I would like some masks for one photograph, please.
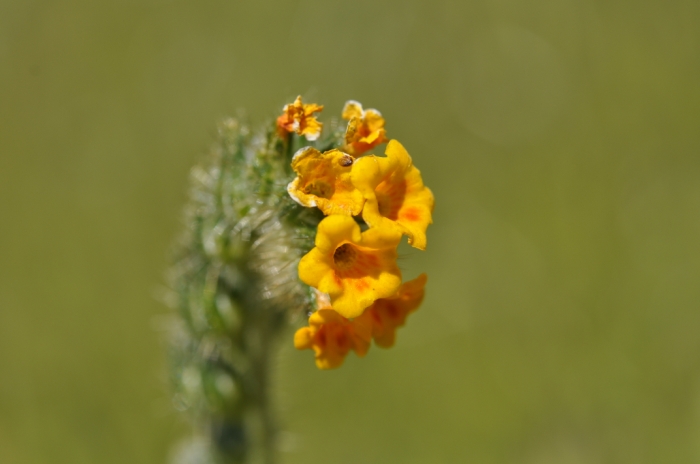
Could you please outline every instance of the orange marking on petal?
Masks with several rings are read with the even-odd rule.
[[[418,208],[414,207],[410,207],[403,210],[400,214],[401,219],[406,219],[404,220],[415,222],[420,220],[421,218],[420,210]]]
[[[388,315],[391,319],[398,319],[401,315],[400,310],[395,305],[388,302],[387,302],[385,307]]]
[[[344,351],[349,348],[349,341],[346,332],[341,329],[341,330],[336,333],[336,343],[339,348]]]
[[[364,253],[364,259],[366,263],[366,265],[370,267],[371,268],[375,268],[379,265],[377,257],[375,255],[366,253],[365,255]]]
[[[322,349],[326,346],[327,342],[326,337],[326,331],[322,328],[318,333],[317,343]]]

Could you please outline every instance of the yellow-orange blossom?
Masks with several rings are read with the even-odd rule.
[[[323,124],[317,120],[314,114],[323,110],[323,106],[315,104],[303,104],[301,96],[298,96],[294,102],[284,106],[282,115],[277,118],[277,125],[278,133],[283,136],[291,132],[295,132],[299,135],[304,135],[310,141],[316,140],[320,135]]]
[[[345,318],[329,307],[315,311],[309,318],[309,326],[299,329],[294,335],[294,344],[296,349],[311,349],[315,351],[316,364],[319,369],[329,369],[339,367],[350,350],[355,351],[358,356],[363,357],[369,348],[372,332],[371,321],[366,317],[357,318],[351,321]]]
[[[426,229],[432,222],[432,213],[434,205],[434,198],[431,190],[424,186],[420,172],[413,164],[410,156],[403,146],[397,140],[390,140],[385,152],[386,157],[382,158],[372,155],[366,156],[356,161],[352,168],[351,179],[353,184],[363,195],[366,201],[361,215],[370,228],[385,228],[398,230],[408,235],[410,244],[416,248],[423,250],[427,247]]]
[[[312,147],[306,147],[299,150],[293,157],[291,165],[298,176],[288,185],[288,194],[298,203],[307,207],[318,207],[325,215],[334,214],[359,215],[365,201],[362,194],[351,182],[351,173],[353,158],[339,150],[335,149],[322,153]]]
[[[342,114],[343,119],[349,120],[346,130],[344,150],[356,157],[361,155],[378,145],[387,141],[386,132],[384,128],[385,121],[377,109],[370,109],[364,110],[360,103],[352,100],[345,103]]]
[[[360,227],[351,216],[331,215],[319,222],[314,248],[302,258],[299,264],[299,277],[305,283],[329,295],[333,309],[345,317],[352,318],[359,316],[366,308],[379,298],[385,298],[394,294],[401,284],[401,273],[396,263],[396,250],[401,238],[401,233],[395,229],[373,228],[361,233]]]

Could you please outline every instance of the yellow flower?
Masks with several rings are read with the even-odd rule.
[[[363,194],[354,187],[351,181],[351,169],[353,162],[352,157],[336,149],[322,153],[311,147],[307,147],[298,151],[293,157],[292,167],[298,176],[288,185],[288,191],[291,197],[303,206],[312,207],[316,206],[326,215],[333,214],[358,215],[362,209],[364,202]]]
[[[377,109],[371,109],[363,110],[362,105],[358,102],[350,100],[346,103],[342,113],[342,118],[349,121],[345,136],[345,149],[351,154],[356,157],[382,143],[387,142],[386,133],[384,127],[385,121]]]
[[[294,347],[300,350],[307,349],[313,349],[315,353],[316,364],[319,369],[331,369],[341,366],[346,356],[350,350],[355,351],[358,356],[363,357],[369,348],[372,333],[371,320],[367,317],[361,317],[350,321],[329,307],[315,311],[309,318],[309,326],[301,328],[294,334]]]
[[[422,274],[414,280],[405,283],[400,287],[396,295],[389,298],[384,298],[376,300],[373,305],[366,310],[364,314],[369,314],[372,319],[372,335],[377,345],[386,348],[393,346],[395,342],[396,333],[396,329],[404,325],[408,315],[416,310],[420,305],[424,296],[424,288],[427,281],[427,274]]]
[[[371,228],[396,228],[409,237],[409,242],[413,247],[424,250],[427,244],[426,229],[432,222],[432,213],[434,205],[434,198],[432,193],[423,183],[419,170],[413,166],[411,158],[403,146],[397,140],[391,140],[385,152],[387,156],[383,158],[370,155],[357,160],[353,166],[351,176],[352,182],[362,193],[366,200],[361,216]]]
[[[396,250],[401,238],[401,233],[393,228],[372,228],[363,232],[352,217],[340,215],[330,215],[319,223],[314,248],[302,258],[299,264],[299,277],[305,283],[329,295],[333,308],[344,317],[353,318],[358,316],[377,299],[392,296],[401,284],[401,273],[396,263],[397,254]]]
[[[278,131],[282,137],[288,133],[295,132],[300,135],[304,135],[309,141],[313,141],[317,139],[321,132],[323,124],[318,121],[313,114],[322,111],[323,106],[315,104],[303,104],[301,96],[298,96],[293,103],[285,105],[283,109],[283,114],[278,117],[277,122]]]

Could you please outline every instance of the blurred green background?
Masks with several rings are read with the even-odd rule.
[[[155,299],[186,196],[188,171],[213,142],[216,120],[244,108],[255,123],[273,116],[299,93],[326,106],[323,117],[338,115],[345,100],[353,98],[384,112],[389,134],[406,146],[438,199],[427,253],[404,250],[405,276],[429,273],[428,296],[390,351],[374,348],[364,360],[352,356],[340,371],[318,372],[309,352],[295,352],[287,339],[277,362],[275,395],[284,429],[282,463],[510,463],[515,464],[700,463],[700,1],[584,0],[281,1],[71,0],[63,1],[1,0],[0,13],[0,463],[164,463],[171,443],[187,429],[168,398],[163,335],[157,330],[159,317],[168,311]]]

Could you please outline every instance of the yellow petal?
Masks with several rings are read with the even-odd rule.
[[[350,100],[346,102],[342,111],[342,119],[349,120],[353,118],[361,118],[363,114],[363,109],[361,103],[353,100]]]
[[[372,196],[374,190],[379,183],[398,168],[399,159],[396,157],[387,157],[381,158],[373,155],[369,155],[355,161],[351,170],[351,179],[353,183],[361,192],[365,197]]]
[[[367,109],[364,115],[365,123],[370,131],[376,131],[383,128],[385,124],[385,121],[380,112],[374,109]]]
[[[356,243],[362,240],[362,236],[360,227],[355,220],[348,216],[332,215],[325,218],[319,223],[315,240],[316,247],[327,253],[335,250],[338,246],[344,242]]]
[[[329,276],[334,277],[334,270],[332,256],[328,259],[328,254],[315,247],[301,259],[298,266],[299,278],[308,285],[317,288],[320,292],[329,293],[321,287],[328,288],[329,284],[333,283],[334,279],[327,283],[325,282]]]
[[[296,331],[294,338],[294,344],[295,348],[300,350],[307,349],[311,348],[312,342],[312,337],[311,330],[307,327],[303,327]]]
[[[361,151],[363,152],[371,150],[375,146],[383,142],[385,138],[385,133],[386,133],[384,129],[379,129],[371,132],[365,136],[359,138],[358,142],[355,147],[355,151],[357,151],[358,147],[362,147]]]
[[[327,370],[334,369],[340,367],[344,363],[345,357],[335,352],[330,352],[326,353],[323,353],[316,356],[316,364],[317,368],[323,370]]]
[[[395,251],[397,243],[400,240],[401,232],[393,227],[374,227],[369,229],[362,234],[362,243],[366,246],[374,249],[391,250],[394,254],[389,256],[395,259]],[[382,258],[386,255],[382,254]]]
[[[299,135],[304,135],[308,141],[313,141],[317,140],[320,135],[322,130],[323,124],[313,117],[308,117],[304,119],[304,124],[300,124],[300,128],[298,131]]]
[[[305,104],[304,106],[303,104],[303,109],[304,115],[309,116],[310,116],[314,113],[319,112],[323,110],[323,105],[313,104]]]
[[[432,213],[434,206],[434,198],[431,190],[423,186],[419,171],[413,166],[406,175],[406,183],[407,187],[405,199],[398,211],[396,222],[403,227],[404,231],[409,237],[409,244],[418,249],[424,250],[427,245],[427,239],[426,232],[427,228],[432,222]]]

